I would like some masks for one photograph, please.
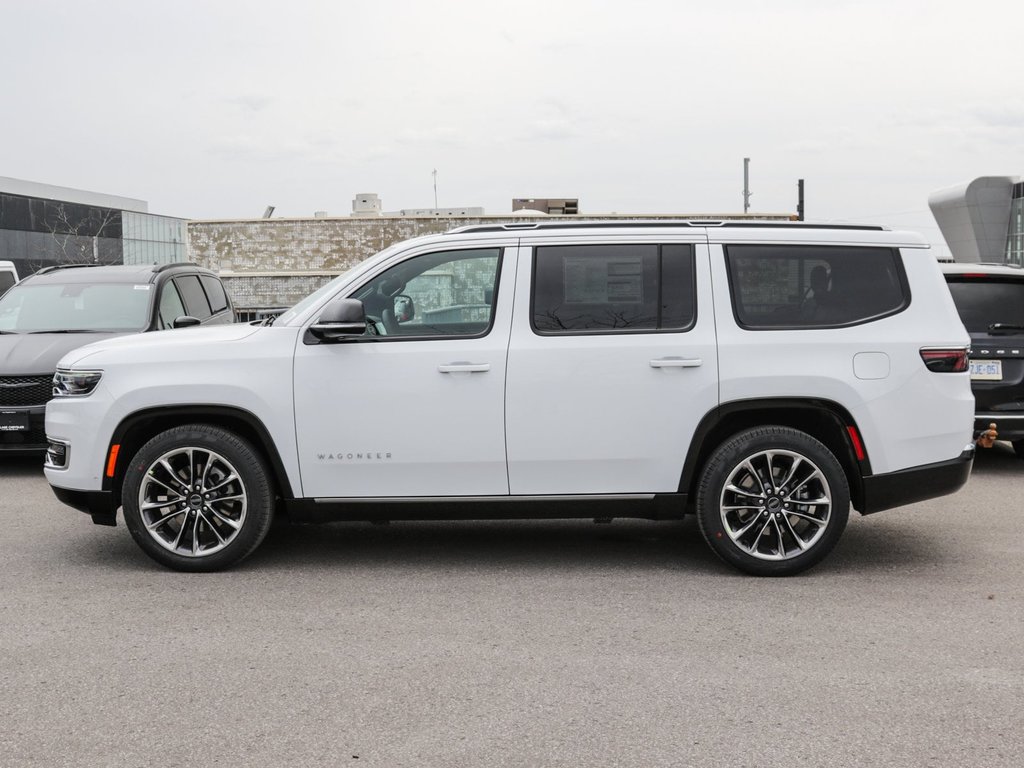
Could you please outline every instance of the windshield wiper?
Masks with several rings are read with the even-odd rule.
[[[997,323],[993,323],[988,326],[988,331],[990,334],[997,333],[1008,333],[1024,331],[1024,326],[1015,324]]]
[[[99,331],[88,329],[53,329],[49,330],[41,330],[26,332],[30,334],[61,334],[94,333],[99,333],[103,331]]]

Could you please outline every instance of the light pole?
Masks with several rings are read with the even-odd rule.
[[[750,158],[744,158],[744,178],[743,201],[743,209],[745,215],[749,210],[749,200],[752,194],[749,190],[749,170]]]

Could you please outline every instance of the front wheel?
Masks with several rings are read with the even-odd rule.
[[[212,571],[229,567],[246,557],[262,542],[271,524],[273,509],[273,495],[266,466],[258,452],[245,440],[233,433],[213,425],[191,424],[170,429],[155,436],[136,453],[126,472],[122,493],[123,514],[126,525],[137,544],[153,559],[170,568],[185,571]]]
[[[802,572],[822,560],[837,543],[847,523],[850,499],[846,476],[834,455],[820,442],[804,432],[781,426],[765,426],[736,434],[714,450],[705,467],[697,489],[696,510],[702,535],[715,553],[727,563],[749,574],[763,576],[785,576]]]
[[[1018,458],[1024,459],[1024,439],[1020,439],[1012,441],[1012,445],[1015,452]]]

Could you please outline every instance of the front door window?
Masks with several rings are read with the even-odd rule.
[[[362,300],[368,318],[374,323],[380,337],[429,338],[473,337],[486,334],[492,325],[500,262],[500,248],[431,253],[411,259],[393,267],[358,289],[351,297]]]

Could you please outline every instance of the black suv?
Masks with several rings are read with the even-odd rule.
[[[1002,265],[957,263],[942,265],[946,280],[961,318],[971,336],[970,372],[976,404],[975,430],[981,431],[995,422],[1000,439],[1010,440],[1018,456],[1024,458],[1024,270],[1016,266]]]
[[[58,360],[71,350],[92,342],[115,336],[206,324],[232,323],[235,319],[233,306],[216,274],[192,264],[109,266],[71,265],[45,268],[21,281],[0,297],[0,453],[38,453],[47,450],[44,423],[45,406],[51,395],[53,378]]]

